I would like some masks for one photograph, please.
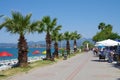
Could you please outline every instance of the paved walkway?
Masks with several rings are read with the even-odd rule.
[[[41,68],[36,69],[33,71],[34,70],[27,72],[29,73],[26,73],[14,76],[9,78],[8,80],[120,80],[120,68],[119,68],[112,63],[113,64],[106,62],[100,62],[98,61],[98,57],[93,56],[92,52],[85,52],[87,53],[80,54],[76,56],[66,60],[64,60],[55,64]]]

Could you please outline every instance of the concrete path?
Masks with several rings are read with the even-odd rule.
[[[92,52],[85,52],[87,53],[80,54],[76,56],[66,60],[64,60],[55,64],[48,66],[40,68],[30,71],[27,73],[16,75],[7,79],[8,80],[120,80],[120,68],[116,66],[112,63],[104,62],[100,62],[98,61],[98,57],[93,56]]]

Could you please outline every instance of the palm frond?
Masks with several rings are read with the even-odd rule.
[[[64,36],[61,32],[58,36],[59,39],[58,40],[60,41],[64,40]]]
[[[34,21],[36,22],[32,22],[30,25],[30,26],[27,27],[28,29],[29,34],[30,32],[34,33],[33,32],[37,31],[36,28],[37,27],[39,26],[39,21]]]
[[[45,31],[44,23],[43,22],[39,22],[39,24],[36,29],[36,31],[39,33],[43,33],[41,32]]]
[[[57,18],[54,18],[52,21],[51,25],[52,25],[56,26],[57,20]]]
[[[69,40],[70,38],[70,31],[69,33],[68,31],[64,33],[64,38],[65,40]]]
[[[60,25],[56,27],[55,28],[56,32],[57,31],[61,30],[62,26]]]
[[[31,24],[30,20],[32,15],[33,14],[28,14],[23,18],[22,22],[22,26],[26,26],[27,28],[28,24]],[[33,24],[35,23],[34,21]]]
[[[42,20],[48,27],[51,21],[50,16],[44,16]]]

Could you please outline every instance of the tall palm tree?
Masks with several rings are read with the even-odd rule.
[[[64,38],[66,41],[66,46],[67,54],[70,55],[70,44],[69,40],[71,40],[71,33],[67,31],[64,33]]]
[[[74,52],[78,51],[77,50],[77,44],[76,40],[81,38],[81,35],[76,32],[78,31],[76,31],[72,33],[72,40],[74,40]]]
[[[51,38],[51,34],[52,32],[55,28],[57,21],[57,19],[55,17],[52,21],[50,17],[51,16],[47,16],[43,17],[42,21],[43,23],[44,28],[43,26],[44,30],[45,33],[46,31],[46,58],[49,59],[51,58],[51,40],[52,42]],[[59,28],[58,29],[59,31]]]
[[[58,58],[58,44],[59,34],[58,29],[54,29],[56,30],[53,30],[51,37],[52,37],[52,41],[56,42],[54,44],[54,48],[55,50],[53,56],[54,54],[54,57]],[[61,29],[61,26],[60,26],[55,27]]]
[[[33,32],[31,31],[35,28],[34,27],[38,25],[38,22],[33,22],[31,23],[30,19],[32,15],[33,14],[28,14],[25,16],[24,17],[21,13],[17,12],[12,12],[12,18],[6,17],[4,22],[0,25],[0,29],[1,28],[5,27],[6,28],[8,32],[15,34],[19,34],[18,45],[18,66],[23,67],[27,66],[29,64],[27,63],[28,57],[27,56],[28,50],[27,41],[26,43],[25,35],[28,31],[29,34],[29,32]]]
[[[104,30],[105,26],[106,26],[105,23],[102,22],[98,25],[98,29],[103,30]]]

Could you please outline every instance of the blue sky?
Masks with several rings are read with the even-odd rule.
[[[120,36],[120,0],[0,0],[0,14],[3,14],[10,17],[11,15],[11,11],[18,11],[25,15],[29,13],[32,13],[32,21],[39,20],[41,20],[43,16],[51,16],[52,20],[53,18],[57,18],[57,24],[60,25],[58,24],[62,25],[62,29],[61,32],[69,31],[71,32],[76,31],[86,38],[91,38],[99,31],[97,28],[100,22],[104,22],[107,24],[111,24],[113,27],[113,32],[117,32]],[[3,29],[1,30],[0,31],[0,43],[5,43],[3,42],[12,43],[17,43],[19,36],[14,34],[11,34],[4,29]],[[26,34],[26,37],[27,41],[36,41],[45,40],[45,33],[41,34],[33,33],[35,34]],[[0,18],[0,24],[3,20],[3,18]]]

